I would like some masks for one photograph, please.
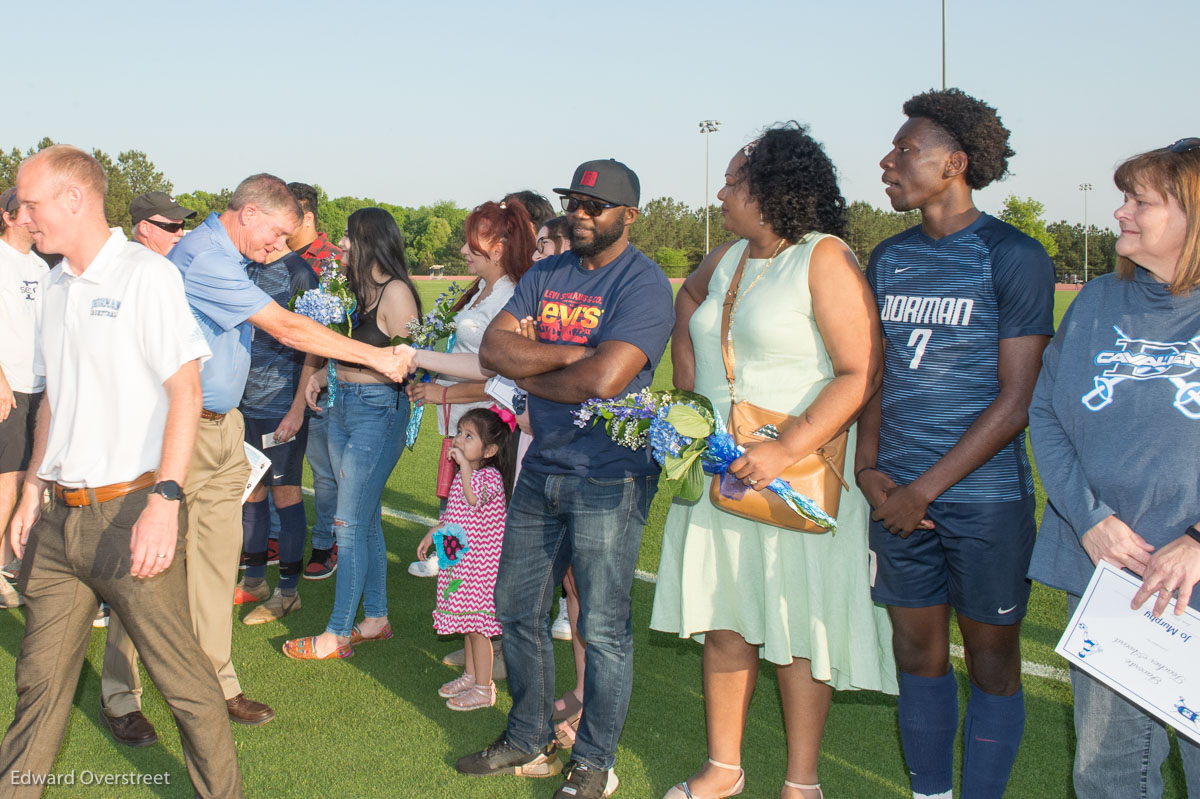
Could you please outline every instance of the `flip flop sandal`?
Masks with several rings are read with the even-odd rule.
[[[351,646],[368,641],[379,641],[389,639],[393,637],[393,630],[389,622],[382,629],[376,636],[363,636],[358,625],[353,626],[349,644]]]
[[[582,710],[582,701],[578,699],[573,691],[567,691],[559,700],[565,705],[562,710],[555,708],[552,715],[552,722],[556,723],[567,720],[573,716],[578,717]]]
[[[353,648],[348,644],[339,646],[329,654],[323,657],[316,655],[315,635],[302,638],[289,640],[284,643],[282,647],[283,654],[291,659],[308,660],[343,659],[355,654]]]
[[[554,726],[555,738],[559,745],[564,748],[572,748],[575,742],[577,729],[581,719],[581,709],[578,713],[559,722]]]

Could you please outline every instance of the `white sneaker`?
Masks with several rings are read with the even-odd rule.
[[[552,636],[554,639],[568,641],[572,640],[572,631],[567,609],[567,604],[565,598],[560,598],[559,605],[559,613],[551,628]]]
[[[437,577],[439,573],[438,559],[436,553],[423,561],[415,561],[411,563],[408,568],[408,573],[417,577]]]
[[[102,602],[99,607],[96,615],[92,623],[93,628],[107,628],[109,624],[110,609],[108,603]]]

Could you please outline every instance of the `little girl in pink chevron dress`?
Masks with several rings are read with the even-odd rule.
[[[494,705],[497,691],[491,677],[493,652],[490,638],[501,634],[502,628],[495,615],[494,590],[501,554],[508,497],[512,489],[515,451],[510,415],[503,419],[496,410],[476,408],[467,412],[460,420],[449,457],[457,462],[460,470],[453,480],[447,505],[437,525],[424,536],[417,549],[417,558],[423,561],[430,547],[435,546],[440,568],[433,622],[438,635],[464,633],[465,663],[463,675],[442,685],[438,694],[446,699],[449,709],[467,711]]]

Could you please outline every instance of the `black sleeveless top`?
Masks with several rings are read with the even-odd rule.
[[[391,278],[381,288],[375,304],[371,309],[358,313],[358,323],[353,329],[352,338],[368,345],[377,347],[390,346],[392,340],[379,327],[376,317],[379,303],[387,286],[397,278]],[[358,363],[337,360],[338,364],[353,368],[368,368]]]

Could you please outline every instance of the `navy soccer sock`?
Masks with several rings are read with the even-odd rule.
[[[953,745],[958,725],[958,710],[957,683],[952,668],[940,678],[924,678],[899,671],[899,725],[906,764],[910,770],[913,793],[930,796],[944,794],[952,790]]]
[[[245,572],[246,583],[251,586],[257,585],[265,576],[265,557],[269,527],[268,509],[266,499],[258,502],[247,502],[243,504],[243,550],[247,555],[263,554],[261,561],[248,563]]]
[[[280,576],[279,587],[284,594],[294,592],[299,581],[307,524],[303,502],[289,506],[276,508],[280,521],[279,551],[280,567]]]
[[[972,684],[964,725],[963,796],[969,799],[985,799],[1003,796],[1022,736],[1025,719],[1023,689],[1010,696],[989,695]]]

